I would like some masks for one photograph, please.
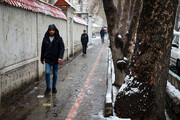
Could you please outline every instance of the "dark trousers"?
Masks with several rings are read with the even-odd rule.
[[[87,44],[82,44],[83,50],[82,52],[85,54],[86,54],[87,46]]]
[[[104,42],[104,36],[101,36],[101,40],[103,44]]]

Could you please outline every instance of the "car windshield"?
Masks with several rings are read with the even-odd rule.
[[[174,35],[173,44],[179,45],[179,35]]]

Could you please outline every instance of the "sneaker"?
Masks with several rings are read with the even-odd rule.
[[[51,90],[50,88],[47,88],[45,92],[43,93],[45,94],[49,94]]]
[[[53,94],[54,93],[57,93],[57,91],[55,87],[52,89]]]

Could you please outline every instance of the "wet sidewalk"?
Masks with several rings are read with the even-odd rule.
[[[45,80],[41,82],[29,92],[25,96],[18,98],[18,100],[13,102],[7,106],[6,106],[0,110],[0,120],[66,120],[99,120],[103,119],[102,116],[104,107],[104,103],[106,91],[106,81],[108,58],[108,43],[102,45],[98,39],[95,39],[93,47],[89,48],[85,56],[80,55],[76,57],[73,61],[67,64],[62,68],[59,71],[58,81],[57,86],[58,94],[52,94],[52,93],[48,95],[43,97],[44,90],[46,89]]]

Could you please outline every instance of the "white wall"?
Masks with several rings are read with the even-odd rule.
[[[14,7],[5,6],[1,4],[0,3],[1,15],[3,19],[1,19],[1,25],[0,32],[1,36],[0,47],[1,54],[0,59],[0,69],[23,61],[37,56],[37,42],[36,32],[37,34],[36,25],[36,13],[31,12],[20,9],[18,9]]]
[[[65,49],[64,61],[69,57],[68,51],[73,48],[73,52],[72,55],[81,49],[80,38],[83,30],[86,29],[87,31],[87,26],[72,22],[71,21],[72,28],[70,33],[70,26],[68,29],[68,21],[61,19],[45,15],[41,13],[37,13],[19,8],[3,4],[0,4],[0,103],[1,105],[1,100],[4,101],[7,99],[7,95],[11,95],[11,93],[15,92],[27,84],[42,78],[43,74],[45,71],[44,65],[40,64],[40,55],[42,42],[44,35],[48,28],[49,24],[55,24],[59,30],[60,34],[64,41],[66,50]],[[74,46],[69,48],[69,45]],[[68,37],[69,34],[72,37]]]
[[[73,32],[75,32],[73,34],[74,38],[73,36],[74,40],[74,47],[75,51],[80,51],[82,49],[81,42],[81,35],[83,32],[83,30],[86,30],[87,32],[87,26],[77,23],[74,23],[74,27],[73,30],[74,28]]]

